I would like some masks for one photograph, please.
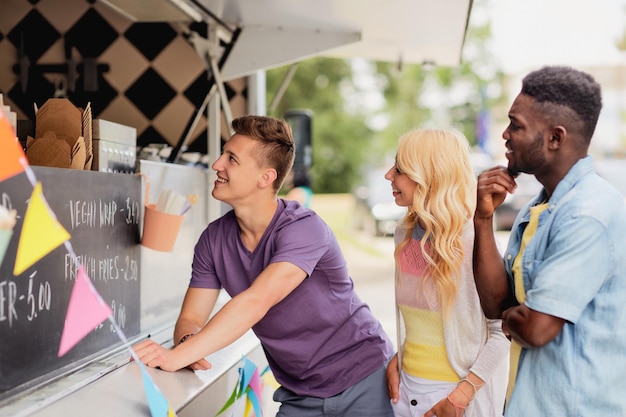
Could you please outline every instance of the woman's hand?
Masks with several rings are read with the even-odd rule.
[[[443,398],[422,416],[424,417],[462,417],[464,413],[464,409],[455,407],[447,398]]]
[[[398,403],[399,399],[399,395],[400,375],[398,365],[398,357],[397,352],[390,361],[387,367],[386,372],[387,381],[389,398],[394,404]]]

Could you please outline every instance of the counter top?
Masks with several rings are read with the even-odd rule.
[[[139,416],[151,417],[140,367],[130,359],[130,353],[125,349],[32,392],[26,394],[0,408],[0,416],[66,417],[77,416],[101,417],[122,416],[128,417]],[[237,383],[238,373],[244,356],[256,364],[262,372],[267,363],[259,342],[253,332],[249,331],[238,340],[225,348],[207,357],[213,367],[207,371],[193,371],[186,369],[171,373],[150,368],[146,369],[154,383],[169,402],[171,408],[179,417],[195,415],[188,412],[192,408],[200,406],[205,416],[214,416],[225,404]],[[172,329],[168,328],[151,337],[168,348],[172,346]],[[193,404],[198,400],[202,404]]]

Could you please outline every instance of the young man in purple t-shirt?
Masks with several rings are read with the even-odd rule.
[[[169,350],[149,339],[133,347],[145,365],[173,371],[186,367],[196,370],[208,369],[210,365],[204,357],[228,345],[252,328],[260,340],[275,378],[281,385],[273,397],[281,403],[278,416],[308,417],[329,415],[393,417],[387,391],[385,368],[394,348],[379,322],[356,294],[342,252],[332,231],[317,214],[296,202],[279,199],[278,192],[293,164],[295,149],[290,127],[285,121],[264,116],[243,116],[232,121],[234,134],[225,145],[222,155],[211,165],[218,175],[211,196],[230,205],[233,209],[210,224],[202,234],[195,248],[191,279],[174,332],[175,347]],[[232,298],[208,320],[222,287]]]

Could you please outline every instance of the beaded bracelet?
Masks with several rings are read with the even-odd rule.
[[[484,383],[479,385],[474,384],[470,379],[466,378],[462,378],[457,385],[462,383],[464,381],[468,382],[472,387],[474,392],[474,396],[475,396],[478,390],[478,387],[483,387],[481,386],[485,384]]]
[[[190,337],[194,335],[193,333],[189,333],[182,336],[179,341],[179,344],[181,344],[187,340]]]

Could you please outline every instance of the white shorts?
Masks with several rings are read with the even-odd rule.
[[[456,388],[457,383],[435,381],[412,376],[407,374],[403,370],[400,373],[400,385],[399,400],[397,404],[392,404],[395,417],[420,417]]]

